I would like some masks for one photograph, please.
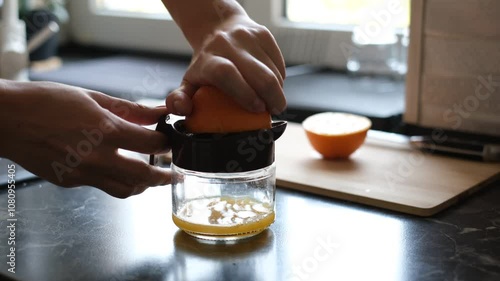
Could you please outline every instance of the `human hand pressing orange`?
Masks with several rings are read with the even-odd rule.
[[[163,1],[183,31],[194,50],[192,61],[184,77],[180,87],[169,94],[166,101],[167,107],[174,113],[180,115],[190,115],[192,108],[191,98],[200,86],[205,85],[214,86],[230,96],[247,110],[254,112],[262,112],[267,111],[273,114],[279,114],[286,108],[286,102],[283,90],[283,82],[285,78],[285,65],[282,55],[274,38],[267,28],[254,22],[234,1],[219,1],[221,5],[227,5],[227,13],[217,13],[216,9],[208,4],[201,18],[189,17],[188,12],[179,6],[186,5],[195,0],[177,1]],[[197,5],[204,5],[203,3],[217,2],[208,1],[202,2],[197,1]],[[193,28],[199,23],[199,29]],[[211,14],[216,12],[217,16]]]

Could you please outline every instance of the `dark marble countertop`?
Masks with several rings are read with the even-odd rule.
[[[0,190],[1,274],[20,280],[105,280],[109,281],[128,280],[438,280],[500,280],[500,181],[494,183],[457,205],[431,218],[420,218],[282,189],[277,191],[277,219],[270,229],[256,237],[230,245],[202,243],[179,231],[171,220],[171,196],[169,186],[152,188],[141,195],[123,200],[113,198],[96,189],[88,187],[64,189],[43,181],[36,181],[16,187],[16,274],[7,272],[8,230],[7,190]]]

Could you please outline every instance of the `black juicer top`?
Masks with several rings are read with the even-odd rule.
[[[224,134],[220,133],[207,133],[195,134],[187,132],[184,125],[184,120],[180,120],[172,124],[166,122],[167,116],[162,116],[159,121],[156,130],[165,133],[169,140],[169,144],[172,148],[172,163],[181,168],[194,171],[213,173],[234,173],[252,171],[267,167],[274,162],[274,142],[284,133],[287,124],[286,121],[273,121],[272,128],[258,130]]]

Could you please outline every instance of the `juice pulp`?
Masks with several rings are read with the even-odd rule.
[[[177,214],[172,216],[174,223],[181,229],[189,233],[206,235],[211,236],[232,236],[247,235],[250,233],[257,233],[262,231],[274,222],[275,217],[274,208],[267,203],[262,203],[254,199],[244,198],[215,197],[211,198],[197,199],[187,202]]]

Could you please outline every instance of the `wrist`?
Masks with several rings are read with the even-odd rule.
[[[16,97],[16,92],[18,88],[17,84],[19,83],[7,80],[0,80],[0,130],[2,137],[0,137],[0,157],[8,157],[8,155],[13,149],[14,140],[17,126],[18,119],[15,115],[16,114],[16,110],[19,106]]]
[[[188,28],[185,32],[186,37],[190,43],[195,53],[199,51],[203,45],[204,41],[218,31],[223,30],[226,26],[230,26],[232,22],[243,20],[249,20],[248,16],[244,9],[235,1],[219,0],[215,0],[212,5],[213,7],[212,13],[206,13],[204,19],[190,30]]]
[[[9,90],[10,92],[9,85],[9,81],[0,79],[0,131],[1,135],[0,140],[0,157],[5,157],[8,150],[7,146],[8,146],[9,133],[7,131],[7,124],[8,120],[7,117],[9,114]]]

